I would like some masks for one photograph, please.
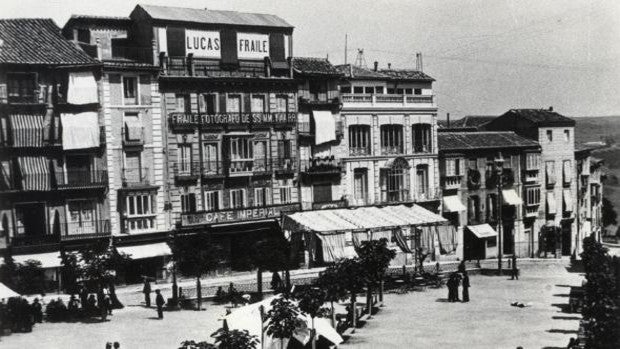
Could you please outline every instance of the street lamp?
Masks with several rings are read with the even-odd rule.
[[[498,275],[502,276],[502,254],[503,250],[502,239],[503,230],[502,221],[502,195],[503,175],[502,177],[503,171],[504,159],[500,151],[497,156],[494,160],[494,170],[497,177],[497,202],[498,236],[498,242],[497,246],[498,250]]]

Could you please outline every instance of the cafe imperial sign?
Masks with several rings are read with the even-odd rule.
[[[291,212],[299,210],[299,204],[290,204],[288,205],[282,205],[266,207],[245,209],[221,211],[217,212],[202,212],[187,214],[182,214],[181,219],[182,226],[188,226],[212,224],[245,221],[278,218],[284,213]]]
[[[206,58],[221,59],[221,50],[222,44],[219,31],[206,31],[185,29],[185,54],[193,54],[194,57],[201,58]],[[258,60],[262,60],[269,55],[269,35],[263,34],[241,33],[237,33],[237,56],[239,59]]]

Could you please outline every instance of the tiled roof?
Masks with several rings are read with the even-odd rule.
[[[439,151],[458,151],[465,150],[488,149],[517,148],[523,148],[540,147],[537,142],[520,136],[512,132],[442,132],[438,134]]]
[[[131,24],[131,19],[128,17],[97,16],[87,15],[72,15],[63,28],[63,32],[66,35],[72,33],[67,33],[67,30],[80,27],[92,27],[115,28],[128,28]]]
[[[459,119],[450,121],[449,128],[471,128],[477,129],[487,123],[496,118],[498,116],[480,115],[469,115]],[[447,128],[448,128],[447,120],[441,120],[441,126]]]
[[[378,71],[392,78],[390,79],[404,81],[410,80],[419,81],[435,81],[434,79],[423,72],[415,70],[399,69],[400,70],[392,69],[381,69]]]
[[[294,71],[301,74],[308,75],[315,75],[332,76],[337,77],[342,76],[342,73],[333,65],[326,59],[322,58],[294,57],[292,62]]]
[[[50,19],[0,19],[0,64],[6,63],[13,64],[77,65],[84,64],[100,64],[84,52],[73,43],[65,39],[61,34],[60,28]]]
[[[339,65],[335,67],[349,79],[370,80],[402,81],[433,81],[435,80],[421,71],[402,69],[397,70],[395,69],[383,69],[376,71],[373,69],[364,68],[349,64],[344,65]]]
[[[574,126],[575,122],[573,119],[566,117],[558,113],[551,110],[545,109],[512,109],[503,115],[512,115],[518,118],[525,119],[538,126]]]
[[[247,13],[232,11],[225,11],[204,9],[160,6],[139,4],[134,11],[141,7],[151,19],[170,21],[174,21],[198,23],[237,25],[250,26],[259,26],[289,28],[294,27],[278,16],[269,14]]]

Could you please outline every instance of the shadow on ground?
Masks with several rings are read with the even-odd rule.
[[[552,316],[552,319],[557,320],[581,320],[581,317],[577,316]]]
[[[552,330],[547,330],[547,332],[552,333],[570,334],[577,334],[578,332],[578,330],[574,330],[558,329],[550,329]]]

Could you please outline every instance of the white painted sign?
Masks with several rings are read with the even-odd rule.
[[[186,54],[192,53],[195,57],[216,58],[220,58],[221,54],[221,48],[220,33],[216,31],[202,31],[185,29],[185,44]]]
[[[238,59],[246,59],[261,60],[265,58],[263,57],[269,56],[269,35],[264,34],[237,33],[237,43]]]

